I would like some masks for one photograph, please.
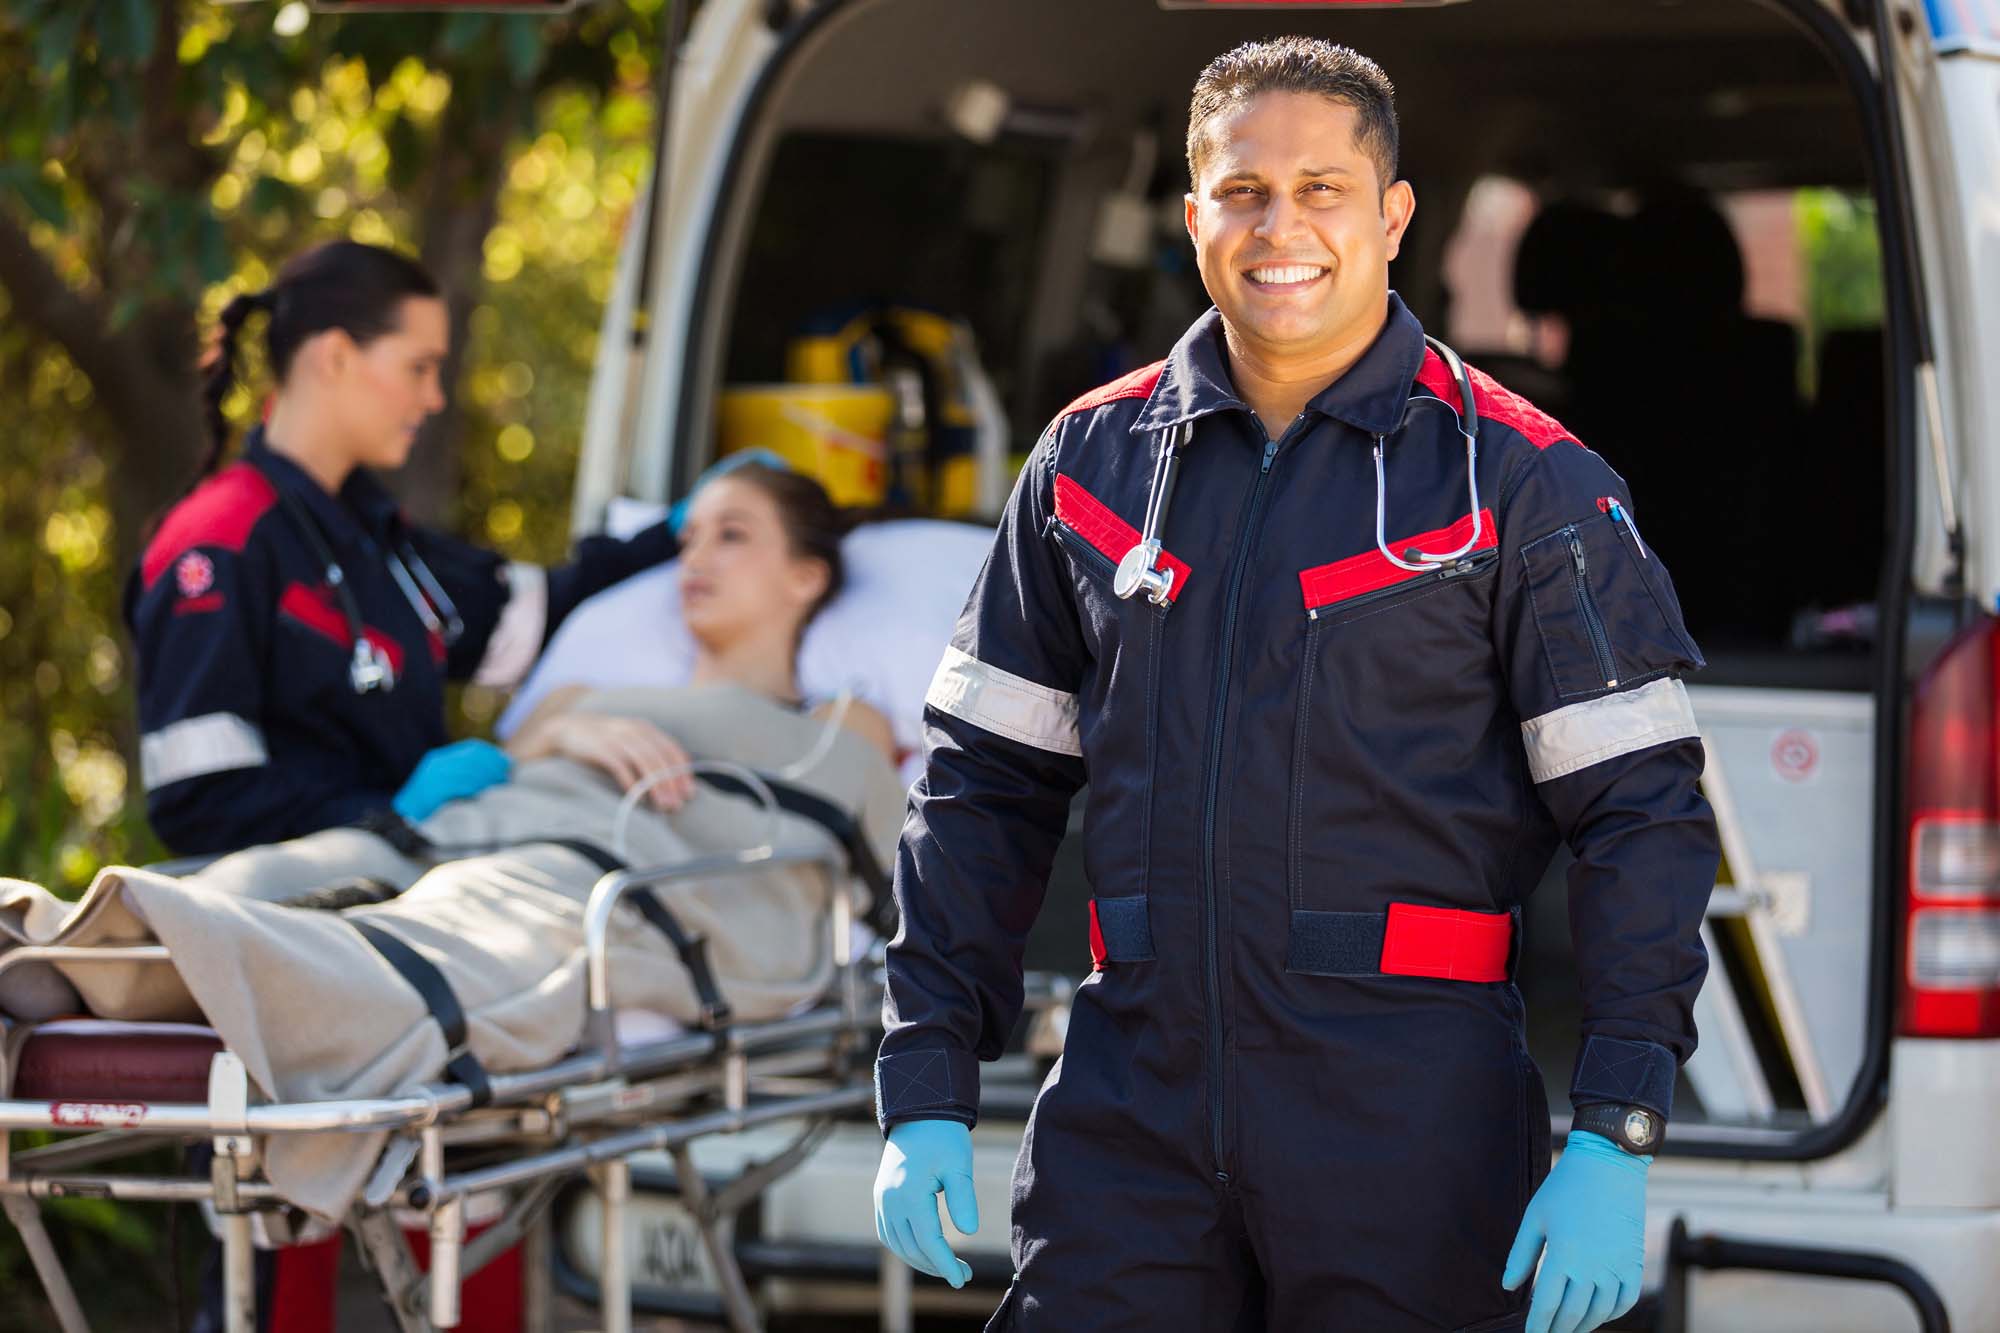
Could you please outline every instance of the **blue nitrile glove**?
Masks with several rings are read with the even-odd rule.
[[[473,796],[486,788],[506,780],[511,772],[511,758],[505,751],[485,740],[467,739],[433,749],[420,758],[409,779],[391,801],[395,813],[412,822],[421,821],[449,802]]]
[[[943,1236],[936,1196],[942,1190],[954,1225],[962,1233],[970,1235],[978,1230],[978,1212],[972,1177],[972,1153],[968,1127],[955,1120],[929,1119],[903,1122],[890,1128],[874,1189],[877,1230],[881,1243],[916,1270],[945,1279],[955,1290],[970,1279],[972,1269],[955,1255]]]
[[[1573,1131],[1560,1158],[1531,1200],[1507,1260],[1501,1284],[1510,1291],[1528,1279],[1546,1240],[1546,1253],[1534,1289],[1524,1333],[1585,1333],[1629,1311],[1640,1298],[1644,1261],[1645,1184],[1651,1158],[1628,1154],[1603,1136],[1587,1131]]]
[[[776,470],[790,470],[789,462],[770,448],[753,447],[728,454],[699,475],[688,493],[671,506],[666,520],[671,531],[678,535],[684,523],[688,509],[697,493],[709,482],[739,467],[752,463]]]

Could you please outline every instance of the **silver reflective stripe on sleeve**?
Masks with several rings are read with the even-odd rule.
[[[1073,756],[1081,756],[1078,728],[1078,702],[1075,695],[1051,689],[985,663],[956,648],[948,647],[926,695],[927,705],[1005,737],[1046,751]]]
[[[263,765],[268,757],[263,734],[254,724],[233,713],[217,712],[176,722],[141,737],[141,765],[143,786],[149,791],[191,778]]]
[[[1662,678],[1639,688],[1577,703],[1523,722],[1520,727],[1533,781],[1540,784],[1618,756],[1673,740],[1700,736],[1684,684],[1676,678]]]
[[[540,653],[547,619],[547,572],[539,566],[515,561],[507,566],[508,597],[471,682],[479,686],[510,687],[524,678]]]

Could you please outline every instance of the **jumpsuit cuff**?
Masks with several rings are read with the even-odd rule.
[[[1602,1102],[1638,1105],[1670,1119],[1678,1062],[1673,1052],[1659,1043],[1590,1034],[1578,1052],[1569,1096],[1573,1105]]]
[[[931,1047],[880,1054],[875,1067],[877,1117],[884,1134],[895,1123],[918,1119],[952,1119],[970,1126],[976,1124],[980,1085],[978,1061],[970,1051],[948,1047]]]

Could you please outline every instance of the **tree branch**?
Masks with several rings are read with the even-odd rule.
[[[7,290],[14,316],[62,346],[72,360],[95,381],[115,363],[105,313],[96,301],[71,289],[34,245],[25,231],[7,211],[0,209],[0,285]]]

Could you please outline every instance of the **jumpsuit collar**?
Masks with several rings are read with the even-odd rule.
[[[398,504],[382,483],[364,468],[353,468],[337,495],[330,495],[294,461],[270,447],[261,423],[252,427],[245,440],[243,459],[258,468],[272,483],[299,497],[328,534],[343,532],[358,526],[364,534],[380,539],[390,537],[401,518]]]
[[[1389,294],[1387,317],[1374,342],[1351,367],[1306,403],[1304,410],[1335,418],[1372,436],[1393,433],[1399,426],[1425,353],[1423,328],[1393,289]],[[1166,358],[1159,378],[1131,429],[1136,433],[1163,431],[1173,426],[1224,410],[1251,412],[1230,381],[1220,313],[1213,306],[1193,323]]]

